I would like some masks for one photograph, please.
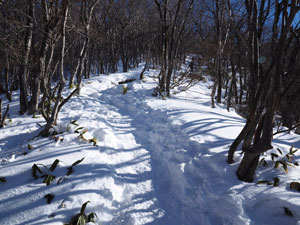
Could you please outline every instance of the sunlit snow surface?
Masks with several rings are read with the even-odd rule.
[[[125,84],[130,89],[123,95],[123,85],[118,85],[118,81],[133,77],[138,78],[142,67],[130,72],[97,76],[85,81],[80,96],[73,97],[62,109],[56,129],[64,140],[58,142],[49,138],[36,137],[45,121],[39,115],[35,118],[18,115],[18,101],[11,102],[10,116],[12,122],[0,130],[0,176],[6,178],[6,183],[0,183],[0,224],[60,224],[69,222],[72,216],[76,215],[84,202],[89,201],[85,213],[95,212],[98,216],[95,224],[129,225],[137,224],[170,225],[190,225],[253,224],[257,225],[270,224],[274,225],[295,224],[300,220],[300,193],[290,190],[289,183],[293,181],[300,181],[300,167],[290,168],[287,175],[282,168],[273,169],[274,163],[269,156],[264,156],[270,167],[259,167],[254,183],[243,183],[236,178],[235,173],[241,158],[240,151],[236,154],[234,165],[227,165],[226,160],[228,148],[246,122],[232,110],[228,113],[223,105],[217,105],[215,109],[210,108],[210,82],[201,82],[188,91],[174,94],[166,100],[150,96],[156,84],[153,78],[158,72],[147,71],[145,80]],[[291,133],[275,136],[273,153],[279,147],[285,156],[291,146],[300,147],[300,137]],[[55,175],[55,180],[48,186],[42,182],[44,178],[33,179],[31,169],[36,163],[45,173]],[[97,146],[83,141],[75,131],[80,127],[89,129],[83,135],[85,139],[97,138]],[[258,180],[271,180],[275,177],[280,178],[279,188],[264,184],[256,185]],[[71,175],[66,176],[67,168],[84,157],[83,161],[75,166]],[[60,160],[57,168],[52,173],[48,169],[56,158]],[[45,197],[49,193],[54,195],[53,203],[47,204]],[[285,215],[284,206],[294,213],[292,217]],[[74,119],[79,126],[69,124]],[[300,150],[293,159],[299,159]],[[28,150],[29,143],[34,149]],[[14,92],[14,100],[19,93]],[[59,178],[64,179],[57,185]]]

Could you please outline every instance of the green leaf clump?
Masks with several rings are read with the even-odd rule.
[[[294,162],[293,156],[298,150],[299,149],[294,149],[293,145],[289,150],[289,151],[284,157],[280,159],[275,162],[274,168],[279,168],[281,164],[282,166],[282,167],[287,174],[288,172],[288,166],[293,167],[300,165],[297,163],[299,162]],[[278,158],[279,156],[277,154],[273,153],[271,153],[272,160],[274,160],[274,158]],[[282,155],[282,151],[278,148],[277,147],[277,151]]]
[[[90,201],[86,201],[88,202],[83,203],[80,210],[80,213],[79,213],[72,218],[70,223],[65,224],[68,225],[86,225],[86,223],[91,222],[95,222],[97,215],[96,213],[92,212],[91,213],[87,215],[85,214],[85,210],[87,206],[88,203],[90,203]]]
[[[43,183],[46,183],[47,187],[55,178],[55,176],[51,174],[47,174],[43,172],[37,164],[35,164],[32,166],[31,173],[32,171],[32,176],[36,179],[44,177]],[[48,170],[52,172],[54,171],[57,166],[59,162],[59,161],[57,158],[52,164],[50,168]],[[39,176],[38,177],[38,172],[41,175]],[[43,166],[47,168],[47,167],[41,164]]]
[[[53,175],[49,173],[45,172],[42,171],[40,167],[36,164],[34,164],[31,169],[32,175],[35,179],[42,178],[44,178],[43,183],[44,183],[48,186],[49,185],[54,181],[56,177]],[[74,166],[76,166],[84,160],[84,156],[83,158],[74,162],[71,166],[67,168],[67,173],[66,175],[68,176],[72,174]],[[55,159],[55,161],[51,164],[50,168],[47,167],[41,164],[38,165],[41,165],[48,169],[49,172],[53,172],[57,167],[60,161],[59,159]],[[57,184],[58,184],[65,179],[65,176],[58,178]]]

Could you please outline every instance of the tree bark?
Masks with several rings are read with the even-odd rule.
[[[19,101],[20,99],[20,113],[22,114],[26,112],[27,112],[28,106],[29,105],[27,97],[28,97],[27,86],[27,80],[29,69],[28,71],[29,63],[29,57],[31,49],[32,44],[33,32],[34,23],[35,5],[35,0],[28,0],[27,3],[28,11],[28,15],[27,28],[25,40],[25,50],[23,62],[21,63],[19,77],[20,96]]]
[[[9,88],[9,80],[10,68],[10,64],[8,58],[8,56],[6,56],[6,61],[5,76],[5,90],[6,96],[9,101],[12,101],[12,95],[11,88]]]
[[[61,57],[60,68],[59,72],[60,78],[58,89],[56,97],[55,104],[52,110],[51,116],[48,120],[44,129],[41,133],[42,136],[48,136],[49,130],[53,125],[56,125],[59,111],[60,102],[62,97],[62,93],[65,86],[64,67],[65,48],[66,42],[66,32],[65,30],[68,17],[69,7],[69,0],[63,0],[62,3],[62,8],[63,14],[61,31],[62,45],[60,57]]]
[[[300,9],[295,0],[292,0],[290,4],[291,4],[291,8],[288,7],[288,1],[284,1],[283,7],[278,5],[278,1],[276,2],[275,11],[274,21],[273,26],[273,37],[271,47],[272,55],[272,59],[275,63],[275,68],[272,74],[271,79],[271,84],[266,98],[267,100],[265,106],[265,113],[263,119],[263,128],[259,126],[257,127],[258,133],[254,140],[254,144],[247,149],[237,171],[237,175],[240,180],[248,182],[252,182],[260,155],[261,154],[273,148],[271,144],[273,136],[273,123],[274,115],[279,103],[281,91],[281,76],[283,72],[283,68],[284,60],[283,56],[287,46],[287,38],[291,28],[291,26],[296,14]],[[277,27],[280,16],[285,20],[285,23],[281,25],[281,32],[278,37],[277,31],[278,31]],[[260,131],[262,129],[262,134],[259,138]],[[278,11],[280,8],[282,7],[282,10]]]
[[[81,11],[81,20],[85,30],[85,37],[83,45],[81,50],[79,59],[78,63],[77,80],[77,89],[76,93],[79,94],[80,94],[82,79],[83,73],[85,66],[85,62],[90,41],[90,33],[89,35],[90,30],[90,26],[93,13],[94,9],[99,0],[95,0],[92,2],[90,7],[87,7],[87,2],[83,0],[82,0]]]
[[[5,120],[8,114],[9,108],[9,104],[7,104],[7,106],[6,110],[2,116],[2,100],[0,97],[0,128],[3,128],[5,124]]]
[[[32,91],[31,89],[32,94],[31,101],[30,99],[28,110],[28,114],[32,114],[38,111],[39,102],[41,89],[41,83],[46,71],[46,58],[47,54],[50,44],[53,33],[53,31],[56,27],[57,26],[59,21],[57,17],[51,18],[50,19],[49,11],[46,0],[43,0],[42,5],[43,3],[45,21],[44,36],[42,42],[42,43],[39,54],[38,64],[33,72],[33,78]]]

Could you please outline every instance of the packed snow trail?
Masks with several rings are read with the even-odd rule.
[[[155,195],[165,212],[163,217],[153,222],[153,224],[196,224],[249,224],[249,219],[241,217],[232,218],[231,213],[226,213],[226,211],[233,210],[239,215],[243,209],[237,204],[236,199],[231,197],[226,185],[228,183],[221,179],[224,168],[221,167],[224,163],[224,153],[216,154],[214,163],[209,162],[202,156],[209,152],[209,145],[191,140],[188,134],[178,125],[173,125],[169,115],[160,110],[154,110],[146,103],[151,97],[153,86],[140,81],[128,84],[128,91],[126,95],[123,95],[121,86],[114,87],[103,92],[102,99],[118,108],[119,112],[123,115],[129,116],[132,120],[130,125],[135,129],[132,131],[138,143],[148,150],[151,157],[151,176]]]
[[[58,224],[70,222],[71,217],[79,213],[81,205],[90,200],[85,213],[95,212],[98,216],[96,224],[109,225],[139,225],[143,224],[160,225],[238,225],[242,224],[267,225],[296,224],[300,219],[300,195],[286,189],[286,182],[299,178],[299,170],[291,168],[288,177],[284,172],[269,170],[258,170],[258,174],[267,180],[277,175],[282,180],[280,186],[275,188],[253,184],[244,183],[237,180],[235,173],[238,164],[228,165],[225,160],[228,147],[243,126],[244,120],[233,111],[227,112],[220,104],[214,109],[210,108],[209,83],[202,83],[186,92],[174,94],[165,101],[151,96],[155,83],[151,77],[156,72],[146,72],[147,80],[118,85],[119,81],[139,76],[140,68],[136,71],[94,77],[85,81],[80,95],[71,99],[61,111],[59,124],[55,129],[62,141],[56,141],[52,139],[35,137],[39,131],[39,124],[44,124],[43,118],[20,117],[17,113],[18,105],[17,101],[12,103],[12,123],[1,130],[0,159],[1,157],[0,175],[6,178],[6,183],[0,183],[0,224]],[[53,174],[56,178],[48,187],[42,182],[44,178],[34,179],[31,174],[32,164],[37,164],[45,174]],[[300,147],[299,136],[283,135],[274,145],[283,149],[293,143],[296,147]],[[66,172],[73,163],[83,158],[81,163],[75,166],[71,175],[67,176]],[[56,158],[60,160],[57,168],[52,172],[48,169]],[[53,193],[54,198],[51,204],[47,204],[45,196]],[[284,214],[284,207],[291,209],[294,217],[289,217]],[[97,138],[97,146],[85,141]],[[125,86],[129,87],[127,93],[123,94]]]

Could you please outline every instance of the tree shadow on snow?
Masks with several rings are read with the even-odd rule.
[[[209,149],[226,147],[234,140],[230,138],[226,138],[213,134],[215,130],[230,127],[238,124],[244,120],[233,117],[227,119],[222,119],[218,113],[211,113],[209,118],[197,119],[181,125],[173,125],[170,116],[182,115],[189,112],[182,110],[167,110],[168,112],[160,110],[155,110],[148,106],[144,101],[150,98],[150,90],[135,90],[131,84],[128,94],[124,95],[117,95],[115,91],[104,91],[103,95],[107,101],[118,108],[118,112],[123,116],[129,116],[131,119],[132,132],[138,144],[149,152],[151,159],[151,167],[152,169],[150,174],[153,185],[153,193],[158,202],[158,206],[163,210],[163,216],[160,215],[146,224],[210,224],[223,219],[223,215],[218,215],[217,211],[208,212],[207,205],[217,205],[234,182],[238,185],[238,181],[234,174],[234,166],[228,166],[226,163],[226,151],[213,152]],[[213,140],[205,140],[201,142],[189,138],[200,135],[213,137]],[[234,208],[235,203],[229,198],[222,207],[224,208],[229,207]],[[214,127],[214,123],[222,123],[222,127]],[[233,168],[227,171],[223,169],[227,167]],[[226,221],[230,223],[231,218]]]

